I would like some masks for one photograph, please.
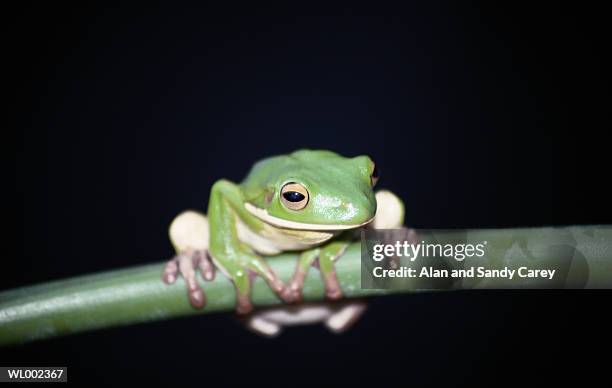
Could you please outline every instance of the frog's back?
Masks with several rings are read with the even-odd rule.
[[[323,168],[333,162],[347,159],[331,151],[323,150],[317,150],[301,149],[288,154],[269,157],[261,160],[255,163],[247,176],[242,183],[246,185],[255,182],[266,182],[269,178],[278,176],[282,173],[288,171],[294,171],[306,168],[310,169]]]

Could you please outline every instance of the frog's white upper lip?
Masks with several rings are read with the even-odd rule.
[[[329,224],[310,224],[287,220],[270,215],[265,209],[258,208],[247,202],[244,207],[252,214],[259,219],[269,224],[282,228],[300,230],[325,231],[336,231],[353,229],[361,227],[366,225],[373,221],[374,217],[362,223],[351,225]]]

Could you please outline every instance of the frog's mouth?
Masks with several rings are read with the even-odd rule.
[[[321,231],[337,231],[354,229],[365,226],[373,221],[374,217],[371,218],[363,223],[350,225],[332,224],[311,224],[287,220],[270,215],[265,209],[258,208],[247,202],[244,206],[251,214],[266,223],[281,228],[298,230]]]

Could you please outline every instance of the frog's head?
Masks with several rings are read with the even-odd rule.
[[[245,205],[248,211],[261,220],[269,224],[290,229],[309,230],[332,230],[336,231],[360,227],[372,221],[376,213],[376,202],[373,187],[378,178],[374,162],[368,156],[360,156],[353,158],[346,158],[328,151],[301,150],[288,155],[266,159],[256,164],[243,184],[245,195],[247,201]]]

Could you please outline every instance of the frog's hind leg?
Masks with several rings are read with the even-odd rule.
[[[253,313],[253,316],[250,316],[246,321],[246,327],[252,331],[263,336],[270,337],[274,337],[278,335],[282,332],[282,325],[261,315],[257,313]]]
[[[192,306],[199,309],[204,306],[206,302],[205,295],[196,278],[196,271],[199,267],[202,278],[209,281],[213,280],[215,275],[214,268],[208,255],[209,228],[207,219],[203,214],[193,211],[185,211],[177,216],[172,222],[169,229],[170,239],[177,253],[165,266],[162,277],[166,284],[171,284],[175,282],[179,274],[184,278],[187,285],[189,299]]]
[[[375,229],[389,229],[402,228],[404,221],[404,217],[405,211],[403,202],[393,193],[387,190],[381,190],[375,193],[377,204],[377,212],[374,221],[369,226]]]
[[[336,306],[328,303],[315,303],[317,302],[288,306],[274,307],[257,310],[245,318],[247,328],[261,335],[269,337],[277,336],[286,327],[319,323],[324,322],[331,317],[336,309]]]
[[[351,327],[361,316],[365,311],[367,307],[365,302],[358,300],[352,300],[346,303],[334,311],[325,321],[325,326],[331,331],[335,333],[342,333]]]
[[[314,302],[297,305],[267,308],[258,310],[252,313],[244,318],[247,328],[261,335],[268,337],[274,337],[280,334],[285,327],[300,325],[305,325],[318,323],[322,323],[331,331],[335,333],[341,333],[355,323],[365,310],[366,306],[364,302],[359,300],[349,300],[351,301],[329,302]]]

